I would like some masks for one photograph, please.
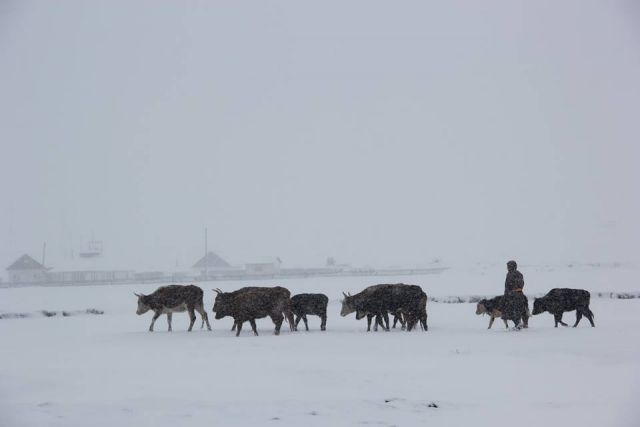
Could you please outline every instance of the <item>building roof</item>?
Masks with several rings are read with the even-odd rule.
[[[206,268],[211,268],[230,267],[230,264],[213,252],[211,250],[191,267],[195,269]]]
[[[275,256],[266,256],[268,257],[263,257],[256,261],[246,263],[246,265],[257,265],[268,264],[281,265],[282,261],[279,257]]]
[[[6,269],[7,271],[16,270],[48,270],[42,264],[38,262],[28,255],[24,254],[17,260]]]

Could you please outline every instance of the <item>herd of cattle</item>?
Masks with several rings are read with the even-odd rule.
[[[232,329],[239,335],[245,322],[249,322],[255,335],[258,335],[255,320],[269,316],[275,325],[275,335],[279,334],[283,321],[287,321],[291,331],[296,331],[300,320],[304,321],[305,327],[308,332],[308,315],[320,316],[321,330],[326,331],[328,297],[323,294],[304,293],[292,296],[288,288],[277,287],[245,287],[229,293],[215,288],[216,296],[212,310],[216,319],[231,317],[234,321]],[[389,315],[394,315],[393,328],[400,322],[402,328],[411,331],[419,324],[423,331],[427,331],[427,295],[419,286],[403,284],[380,284],[368,287],[354,295],[343,293],[341,317],[354,313],[357,320],[367,317],[367,331],[371,331],[371,323],[375,318],[374,331],[380,326],[386,331],[390,330]],[[168,330],[172,330],[172,313],[187,311],[190,317],[189,332],[193,328],[196,318],[195,311],[199,313],[202,319],[201,329],[205,325],[211,330],[207,313],[204,307],[203,290],[196,285],[171,285],[161,287],[151,294],[135,294],[138,298],[137,315],[151,311],[155,312],[148,330],[153,332],[155,321],[163,314],[167,314]],[[577,289],[551,289],[547,295],[534,301],[533,315],[548,312],[554,315],[556,328],[559,324],[567,326],[562,320],[563,313],[576,310],[576,327],[584,314],[594,327],[593,314],[589,308],[590,296],[588,291]],[[484,299],[477,303],[476,314],[489,314],[491,327],[496,317],[501,317],[502,295],[491,299]],[[530,314],[527,307],[527,319]]]

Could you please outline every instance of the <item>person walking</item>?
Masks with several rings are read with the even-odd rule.
[[[521,272],[517,268],[517,263],[513,260],[507,261],[507,272],[505,284],[502,313],[502,319],[506,320],[510,320],[514,322],[517,329],[523,328],[528,328],[528,322],[529,314],[527,297],[523,294],[524,282],[524,278]],[[520,323],[522,320],[522,326]]]

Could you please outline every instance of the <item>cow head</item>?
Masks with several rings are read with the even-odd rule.
[[[347,315],[356,311],[355,304],[355,299],[350,293],[348,294],[343,292],[344,298],[342,302],[341,316],[347,316]]]
[[[487,313],[486,302],[487,302],[486,299],[480,300],[477,304],[476,314],[479,315],[486,313]]]
[[[546,306],[546,302],[544,298],[545,297],[541,298],[535,298],[533,306],[533,309],[532,314],[535,315],[540,314],[546,311],[547,310]]]
[[[143,294],[139,294],[135,293],[134,294],[138,299],[138,305],[137,309],[136,314],[141,315],[145,313],[150,310],[150,306],[147,304],[146,299],[148,297]]]
[[[231,294],[223,292],[217,288],[213,290],[217,293],[212,310],[215,314],[215,319],[221,319],[226,316],[231,316],[231,309],[232,305],[231,300]]]

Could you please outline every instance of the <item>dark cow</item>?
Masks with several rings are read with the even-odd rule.
[[[217,320],[227,316],[232,316],[237,329],[235,336],[239,336],[244,322],[249,321],[255,335],[258,335],[255,320],[269,316],[275,324],[275,335],[279,335],[282,324],[286,316],[292,330],[296,330],[291,309],[290,290],[278,286],[274,287],[255,287],[243,288],[233,292],[224,292],[216,288],[217,295],[214,302],[213,311]]]
[[[306,293],[295,295],[291,298],[291,309],[295,317],[295,326],[297,327],[301,319],[303,319],[307,332],[309,329],[306,315],[316,315],[320,317],[321,321],[321,330],[326,331],[328,297],[323,294],[310,294]]]
[[[423,331],[428,331],[427,318],[427,313],[426,306],[428,298],[426,293],[420,289],[421,291],[420,297],[415,308],[416,310],[415,314],[413,313],[406,313],[401,310],[403,315],[407,320],[407,329],[410,331],[419,321]]]
[[[554,315],[555,327],[558,327],[559,323],[564,326],[569,326],[562,321],[563,313],[576,310],[576,320],[573,327],[577,326],[583,315],[588,319],[592,327],[595,327],[594,316],[589,307],[590,301],[590,292],[580,289],[558,288],[554,288],[543,297],[534,299],[533,311],[532,314],[536,315],[546,311]]]
[[[202,289],[194,285],[170,285],[158,288],[154,293],[147,295],[134,293],[138,298],[138,307],[136,312],[139,316],[150,310],[154,311],[154,315],[150,324],[149,331],[153,331],[155,321],[163,314],[167,314],[168,326],[168,330],[172,332],[172,313],[188,311],[190,319],[190,323],[188,331],[191,331],[196,319],[195,311],[199,312],[202,318],[201,330],[206,321],[208,330],[211,330],[207,314],[204,308],[203,301],[203,293]]]
[[[368,287],[356,295],[347,294],[343,292],[344,298],[342,304],[341,317],[356,311],[356,318],[360,319],[367,315],[369,332],[372,317],[376,317],[376,325],[382,326],[384,330],[389,331],[389,320],[388,313],[400,313],[407,319],[407,330],[411,331],[419,321],[424,330],[428,330],[427,325],[426,305],[427,297],[420,287],[415,285],[395,284],[382,284]],[[383,318],[386,324],[381,324]]]
[[[500,295],[490,299],[483,299],[478,302],[476,312],[477,315],[486,314],[490,315],[490,320],[489,324],[488,329],[491,329],[493,323],[496,318],[502,317],[501,307],[503,306],[503,302],[504,296]],[[527,306],[526,311],[526,319],[531,315]],[[508,328],[508,324],[506,319],[503,319],[506,328]]]

